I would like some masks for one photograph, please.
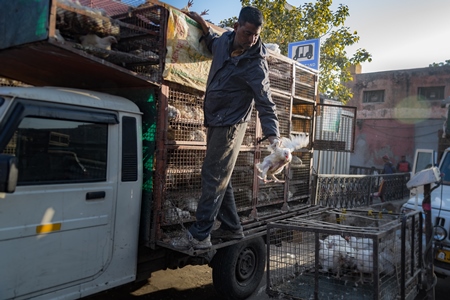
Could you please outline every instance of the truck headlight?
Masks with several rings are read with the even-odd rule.
[[[435,226],[434,229],[434,239],[438,241],[440,241],[444,240],[447,236],[447,231],[441,226]]]

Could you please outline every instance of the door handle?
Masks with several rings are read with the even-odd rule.
[[[105,191],[100,191],[96,192],[88,192],[86,195],[86,200],[102,199],[105,198],[106,194]]]

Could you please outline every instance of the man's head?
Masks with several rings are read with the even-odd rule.
[[[234,50],[239,49],[246,50],[252,47],[258,40],[263,22],[263,16],[260,10],[254,7],[248,6],[241,9],[238,20],[234,25],[234,30],[236,33],[235,39],[233,45]]]
[[[402,155],[401,158],[402,161],[405,161],[406,159],[405,155]]]

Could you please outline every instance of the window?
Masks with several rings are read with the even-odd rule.
[[[384,102],[384,90],[375,90],[373,91],[364,91],[363,94],[363,103],[371,103]]]
[[[420,100],[440,100],[444,99],[444,92],[445,86],[439,86],[437,87],[419,87],[418,90],[418,95]]]
[[[107,133],[108,125],[82,121],[74,121],[32,117],[24,117],[5,149],[4,153],[15,155],[18,159],[19,176],[18,185],[28,185],[81,182],[106,181],[107,143]]]

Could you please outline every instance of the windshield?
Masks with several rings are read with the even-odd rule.
[[[443,173],[443,184],[450,184],[450,152],[446,152],[446,156],[445,154],[444,159],[441,163],[440,170],[441,173]]]

